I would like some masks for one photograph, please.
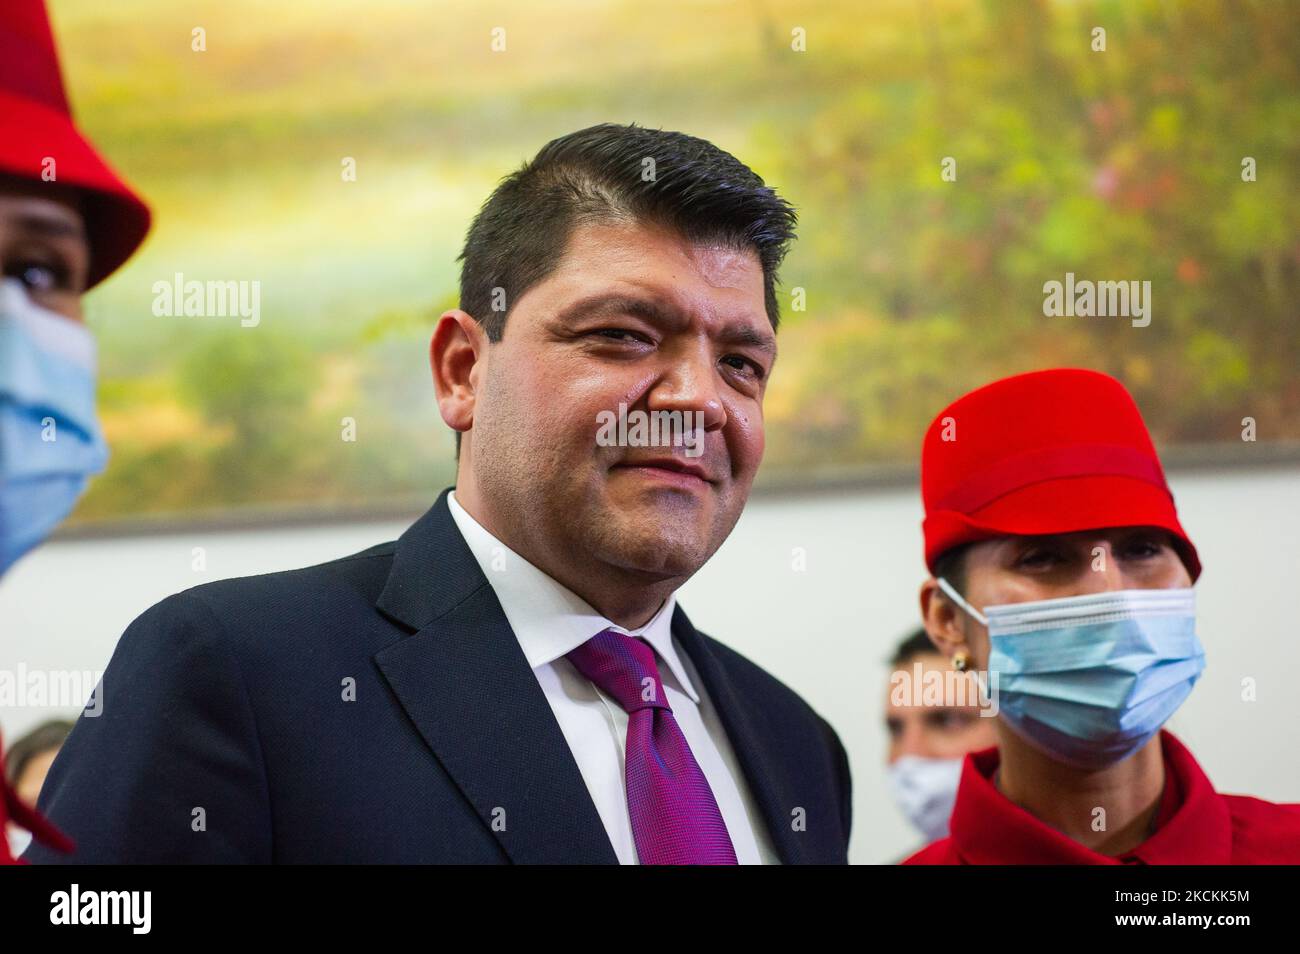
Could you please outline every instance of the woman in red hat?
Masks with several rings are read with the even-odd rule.
[[[976,673],[988,690],[988,712],[996,715],[998,746],[965,757],[948,835],[907,859],[908,864],[1209,864],[1300,863],[1300,807],[1217,793],[1189,750],[1163,725],[1189,694],[1206,663],[1196,630],[1193,584],[1202,570],[1197,553],[1179,520],[1157,455],[1133,398],[1115,379],[1089,370],[1057,369],[1006,378],[965,395],[939,414],[926,434],[922,460],[925,554],[932,577],[921,588],[921,609],[930,638],[956,669]]]
[[[0,574],[46,537],[74,506],[90,475],[103,469],[108,456],[95,411],[95,341],[82,322],[81,296],[123,264],[142,241],[150,225],[150,212],[78,131],[73,122],[43,0],[7,0],[0,14],[0,435]],[[3,759],[0,755],[0,833],[9,820],[31,831],[36,839],[67,851],[72,844],[3,783]],[[0,837],[0,864],[12,863],[5,838]]]

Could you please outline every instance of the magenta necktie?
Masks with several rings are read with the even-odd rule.
[[[641,640],[608,628],[566,655],[576,668],[628,712],[625,764],[627,799],[634,841],[641,864],[672,865],[705,865],[738,864],[729,834],[710,787],[692,752],[665,696],[653,649]]]

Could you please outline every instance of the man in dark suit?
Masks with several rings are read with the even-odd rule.
[[[142,615],[124,634],[104,675],[101,716],[79,722],[50,771],[39,807],[77,842],[73,862],[844,863],[850,827],[850,775],[845,752],[832,728],[790,689],[735,652],[693,629],[674,593],[722,545],[743,509],[763,451],[762,399],[775,356],[776,270],[793,235],[794,211],[742,163],[706,142],[684,134],[605,124],[555,140],[495,190],[471,227],[462,258],[461,307],[442,314],[431,343],[431,365],[442,417],[458,433],[458,483],[396,541],[318,567],[204,585],[168,598]],[[37,862],[65,860],[37,846],[24,857]],[[647,440],[647,420],[667,428]]]

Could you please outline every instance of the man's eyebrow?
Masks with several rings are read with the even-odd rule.
[[[618,315],[633,315],[655,323],[670,324],[679,317],[671,307],[663,305],[653,299],[623,294],[602,293],[585,298],[569,305],[560,311],[558,318],[562,323],[570,323],[593,317],[606,317]]]
[[[652,298],[615,293],[594,295],[574,303],[561,310],[557,320],[566,324],[596,317],[610,317],[618,315],[632,315],[652,323],[667,326],[682,324],[682,315],[671,305],[660,302]],[[724,327],[718,337],[725,344],[751,347],[770,355],[775,355],[777,349],[775,339],[740,321],[732,321]]]
[[[748,324],[737,322],[726,325],[718,338],[726,344],[751,347],[773,357],[777,350],[775,338],[771,335],[762,333]]]

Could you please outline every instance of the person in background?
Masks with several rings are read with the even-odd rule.
[[[965,756],[949,835],[906,860],[910,864],[1265,864],[1300,862],[1300,806],[1218,793],[1187,747],[1163,726],[1189,696],[1206,663],[1197,630],[1193,585],[1202,572],[1198,552],[1180,522],[1158,457],[1134,399],[1115,378],[1085,369],[1053,369],[1001,379],[961,397],[938,415],[924,439],[921,470],[926,563],[932,575],[920,588],[921,611],[927,633],[956,669],[983,674],[997,708],[997,748]]]
[[[919,627],[901,642],[892,656],[890,690],[886,695],[885,723],[889,736],[887,780],[892,795],[900,810],[929,843],[946,836],[964,755],[997,745],[993,718],[981,716],[978,700],[946,698],[938,705],[916,705],[907,689],[919,674],[921,681],[951,671],[952,666],[935,647],[925,630]]]
[[[7,754],[4,780],[10,789],[24,805],[35,805],[43,783],[54,759],[73,726],[73,722],[66,720],[50,720],[40,725],[15,741]],[[18,857],[31,841],[32,833],[11,823],[6,833],[12,857]]]
[[[150,226],[150,210],[109,167],[74,125],[43,0],[8,0],[0,9],[0,575],[45,538],[73,508],[91,475],[104,469],[108,455],[95,410],[95,339],[83,323],[82,296],[122,265],[142,242]],[[73,845],[5,784],[0,795],[0,830],[9,820],[31,831],[40,842],[67,852]],[[0,864],[14,863],[6,840],[0,838]],[[0,743],[0,775],[3,771],[3,749]]]

